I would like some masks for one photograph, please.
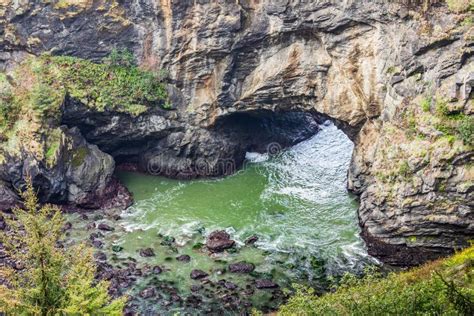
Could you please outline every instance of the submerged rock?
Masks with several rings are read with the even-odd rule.
[[[154,288],[149,288],[142,290],[139,294],[140,297],[144,299],[147,299],[155,296],[156,294],[156,292]]]
[[[254,236],[251,236],[245,240],[245,244],[247,245],[251,245],[255,244],[258,240],[259,239],[257,235],[252,235]]]
[[[190,262],[191,258],[189,255],[181,255],[177,257],[176,260],[182,262]]]
[[[193,284],[195,285],[191,285],[190,290],[193,292],[197,292],[203,289],[203,286],[199,284]]]
[[[198,269],[193,269],[195,270],[192,270],[190,275],[191,279],[201,279],[205,278],[209,276],[208,273],[207,273],[203,271]]]
[[[254,264],[245,262],[237,262],[239,263],[230,264],[228,267],[228,268],[231,273],[248,273],[252,272],[255,268]]]
[[[115,252],[121,252],[123,249],[123,247],[119,245],[113,245],[112,247],[112,251]]]
[[[98,253],[94,254],[94,258],[100,261],[106,261],[107,259],[107,257],[105,253],[103,252],[96,252]]]
[[[230,235],[226,232],[222,230],[220,231],[215,231],[210,234],[206,242],[206,247],[212,252],[221,252],[234,246],[235,243],[236,242],[230,239]]]
[[[220,285],[226,288],[226,289],[233,290],[237,288],[238,287],[235,283],[225,280],[219,280],[218,283]]]
[[[142,248],[144,249],[140,249],[139,252],[140,256],[145,257],[151,257],[155,256],[155,254],[152,248]]]
[[[152,272],[155,274],[160,274],[164,271],[163,270],[160,266],[155,266],[152,268]]]
[[[280,287],[278,285],[272,281],[268,279],[259,279],[255,281],[255,285],[257,289],[272,289]]]
[[[96,248],[102,248],[103,246],[103,242],[99,240],[95,239],[97,240],[93,240],[92,243],[92,245]]]
[[[109,225],[104,223],[100,223],[97,227],[99,230],[106,231],[114,231],[115,229],[115,228]]]

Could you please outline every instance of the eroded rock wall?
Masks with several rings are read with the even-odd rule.
[[[196,171],[202,163],[214,170],[221,160],[232,159],[239,165],[247,148],[241,133],[232,128],[222,129],[222,122],[233,122],[235,115],[257,115],[261,113],[306,112],[318,118],[330,118],[340,126],[356,144],[349,173],[348,188],[362,197],[359,216],[363,234],[371,253],[392,264],[415,264],[465,245],[474,236],[473,207],[472,143],[458,138],[455,126],[451,135],[434,127],[448,120],[449,113],[470,118],[472,114],[469,74],[474,71],[472,61],[473,33],[471,25],[464,22],[468,14],[453,14],[440,2],[424,13],[420,8],[413,10],[399,4],[380,1],[171,1],[164,0],[108,1],[90,1],[40,2],[5,1],[0,2],[0,65],[8,71],[26,55],[45,52],[72,55],[98,61],[114,47],[131,49],[144,68],[158,71],[165,68],[173,111],[149,111],[137,118],[112,112],[86,113],[73,99],[66,107],[62,123],[79,128],[86,139],[117,159],[130,159],[146,168],[158,158],[158,168],[169,170],[169,176],[186,177],[188,168]],[[445,119],[437,114],[437,100],[447,100],[449,110]],[[428,112],[420,110],[420,104],[427,97],[431,97]],[[294,135],[284,135],[283,139],[296,139]]]

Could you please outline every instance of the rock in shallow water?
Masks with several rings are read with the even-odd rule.
[[[270,280],[266,279],[258,279],[260,280],[256,280],[255,283],[256,288],[261,289],[271,289],[280,287],[277,284]]]
[[[229,267],[229,271],[232,273],[248,273],[252,272],[255,268],[255,267],[252,263],[242,262],[237,262],[239,263],[230,264]]]
[[[139,252],[140,256],[145,257],[151,257],[155,256],[155,254],[152,248],[143,248],[145,249],[140,249]]]
[[[160,274],[164,271],[163,270],[162,268],[158,266],[154,266],[152,269],[153,273],[156,274]]]
[[[191,279],[196,279],[194,280],[206,278],[208,275],[209,274],[203,271],[198,269],[193,269],[195,270],[192,270],[190,275]]]
[[[256,243],[254,242],[257,242],[259,238],[257,237],[259,236],[254,235],[252,236],[251,236],[245,240],[245,244],[248,245],[252,245]]]
[[[235,243],[236,242],[230,239],[230,235],[226,232],[222,230],[220,231],[215,231],[210,234],[206,242],[206,247],[212,252],[221,252],[234,246]]]
[[[104,231],[114,231],[115,229],[115,228],[109,225],[104,223],[100,223],[98,226],[98,229]]]
[[[144,299],[150,298],[155,296],[156,294],[156,292],[154,288],[149,288],[142,290],[139,294],[140,297]]]
[[[189,255],[181,255],[177,257],[176,260],[182,262],[186,262],[184,263],[190,262],[191,258]]]

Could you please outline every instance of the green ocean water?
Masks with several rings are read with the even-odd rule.
[[[270,278],[282,288],[290,287],[293,282],[317,286],[322,276],[360,270],[363,265],[370,261],[359,233],[356,212],[358,205],[355,197],[346,191],[346,175],[353,147],[352,142],[333,125],[327,125],[313,137],[270,158],[267,154],[248,153],[245,168],[234,175],[219,179],[181,181],[133,173],[118,173],[119,177],[134,195],[135,204],[121,213],[121,219],[113,224],[118,226],[114,232],[107,234],[105,238],[109,252],[113,245],[123,247],[121,252],[112,255],[119,261],[130,256],[142,264],[165,266],[166,272],[160,275],[159,280],[169,282],[184,296],[190,293],[190,286],[197,283],[188,276],[192,269],[202,269],[210,274],[209,280],[217,282],[222,277],[237,284],[242,288],[249,287],[254,282],[253,278]],[[200,244],[205,242],[206,236],[214,230],[226,230],[237,243],[237,251],[213,255],[199,249]],[[256,275],[238,275],[222,272],[230,262],[248,261],[256,265]],[[256,307],[275,307],[280,301],[271,299],[270,292],[257,290],[250,299]],[[141,258],[138,254],[139,248],[152,247],[157,256],[149,258]],[[244,241],[253,234],[259,238],[255,246],[245,246]],[[175,257],[183,254],[191,255],[191,261],[187,263],[177,262]],[[184,311],[183,307],[170,305],[169,312]],[[171,247],[163,241],[171,236],[175,241]],[[132,290],[136,292],[149,285],[143,280],[142,285]],[[152,308],[144,302],[144,311]]]

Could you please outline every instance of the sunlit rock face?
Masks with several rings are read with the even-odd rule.
[[[213,175],[227,174],[221,162],[231,160],[238,169],[249,147],[264,149],[273,142],[288,146],[310,136],[318,130],[315,122],[330,118],[353,140],[355,147],[348,178],[348,188],[360,196],[359,219],[370,252],[387,262],[402,265],[419,263],[465,245],[474,236],[472,145],[457,138],[446,140],[435,127],[436,100],[446,100],[450,113],[472,117],[472,27],[461,23],[466,15],[450,13],[444,5],[435,5],[427,12],[415,11],[396,3],[388,4],[381,1],[219,1],[136,1],[111,2],[89,1],[66,1],[67,6],[23,1],[3,1],[0,5],[0,66],[8,71],[27,55],[45,52],[82,57],[99,61],[114,47],[132,50],[143,68],[159,71],[165,69],[173,111],[151,109],[137,118],[113,112],[98,113],[86,112],[75,99],[66,104],[62,123],[79,129],[85,139],[114,157],[117,162],[132,162],[142,168],[156,167],[168,176],[182,178],[202,176],[199,170],[214,170]],[[101,188],[109,181],[112,169],[107,167],[91,181]],[[431,97],[431,107],[426,114],[418,105],[427,96]],[[12,179],[0,172],[5,183],[12,185]],[[62,199],[74,202],[75,193]],[[287,129],[281,128],[282,120],[284,125],[302,127]],[[50,186],[41,182],[47,195]]]

